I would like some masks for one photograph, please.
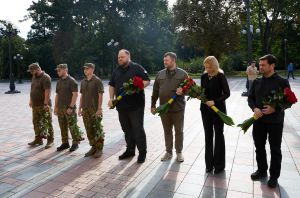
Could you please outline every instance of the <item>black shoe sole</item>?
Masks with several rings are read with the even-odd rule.
[[[78,147],[74,149],[69,149],[69,152],[73,152],[77,150],[78,148]]]
[[[142,164],[140,163],[144,163],[146,159],[146,155],[142,154],[144,155],[139,156],[137,160],[137,163]]]
[[[131,158],[135,156],[135,154],[131,155],[129,155],[125,157],[123,157],[119,156],[119,160],[123,160]]]
[[[265,175],[261,175],[256,177],[252,177],[251,175],[251,180],[256,181],[261,180],[267,178],[268,175],[267,174]]]
[[[59,152],[70,148],[70,147],[66,148],[61,148],[59,149],[57,148],[58,153]]]
[[[57,149],[57,152],[59,152],[69,149],[67,148],[65,149]]]
[[[137,163],[140,164],[144,163],[146,161],[144,160],[138,160]]]

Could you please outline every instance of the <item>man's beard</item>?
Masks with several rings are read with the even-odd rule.
[[[119,65],[124,68],[125,67],[129,64],[129,61],[124,62],[126,63],[120,64]]]
[[[165,68],[169,70],[173,68],[173,66],[171,65],[165,65]]]

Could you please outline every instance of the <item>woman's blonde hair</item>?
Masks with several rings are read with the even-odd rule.
[[[221,69],[220,68],[218,60],[217,61],[216,57],[212,56],[209,56],[205,58],[203,62],[203,65],[208,64],[214,67],[215,71],[213,72],[216,74],[220,72],[220,73],[224,73],[225,72]],[[204,72],[205,73],[207,73],[206,69]]]

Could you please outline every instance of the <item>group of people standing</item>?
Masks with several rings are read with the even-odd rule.
[[[59,79],[56,86],[56,93],[54,107],[54,113],[58,118],[61,134],[61,138],[62,144],[57,149],[58,152],[67,149],[72,152],[78,149],[79,142],[82,140],[81,134],[76,134],[78,129],[76,129],[77,121],[77,115],[82,116],[88,139],[91,146],[91,150],[84,155],[89,156],[100,157],[103,149],[95,143],[95,138],[96,132],[93,126],[95,123],[95,117],[94,115],[102,117],[102,101],[104,89],[102,82],[94,73],[95,67],[94,63],[87,63],[83,65],[85,77],[81,82],[80,94],[81,92],[79,107],[77,112],[76,102],[78,97],[78,83],[68,72],[68,64],[59,64],[56,69]],[[28,143],[30,146],[41,145],[43,144],[43,140],[41,134],[46,126],[48,131],[46,149],[47,149],[53,146],[54,136],[52,122],[52,114],[51,112],[52,102],[50,98],[51,88],[51,77],[42,70],[38,63],[33,63],[29,65],[28,72],[32,73],[32,80],[29,105],[32,109],[33,119],[33,123],[35,134],[35,138],[32,142]],[[72,143],[71,148],[69,142],[69,136],[68,131],[70,131],[72,138]],[[44,116],[46,112],[48,116]]]
[[[281,165],[281,145],[284,117],[284,111],[262,104],[263,98],[275,90],[289,86],[288,80],[281,78],[275,71],[276,59],[272,54],[261,57],[259,62],[260,72],[264,77],[252,80],[249,92],[248,105],[258,118],[253,127],[253,137],[256,150],[256,157],[258,170],[251,175],[251,179],[256,180],[267,176],[268,167],[265,146],[268,135],[271,149],[271,162],[269,187],[276,187]],[[206,173],[213,172],[217,174],[224,171],[226,163],[224,129],[224,123],[210,107],[215,106],[221,111],[226,113],[226,100],[230,95],[230,89],[224,73],[220,68],[218,61],[214,56],[207,56],[204,61],[205,72],[201,77],[201,85],[205,90],[205,94],[208,100],[200,106],[205,137],[205,155]],[[187,72],[177,67],[176,63],[177,55],[172,52],[167,52],[164,56],[163,60],[165,68],[158,72],[154,81],[151,102],[151,113],[155,112],[158,98],[160,104],[165,104],[174,94],[178,96],[167,113],[161,116],[161,121],[163,126],[165,143],[165,152],[160,161],[172,160],[173,155],[173,143],[175,138],[176,161],[184,162],[183,150],[184,130],[185,96],[180,85],[188,76]],[[139,152],[137,163],[145,162],[147,151],[147,144],[144,126],[145,93],[142,91],[131,95],[126,95],[116,104],[120,124],[125,136],[126,150],[119,158],[121,160],[134,157],[137,148]],[[103,83],[94,73],[95,65],[87,62],[84,66],[85,78],[81,81],[80,94],[80,103],[77,115],[82,116],[91,148],[84,156],[90,156],[101,157],[102,148],[97,148],[93,142],[95,133],[92,126],[95,116],[102,117]],[[57,72],[60,79],[57,83],[54,112],[58,117],[62,139],[62,145],[56,149],[60,151],[70,147],[68,140],[68,127],[73,136],[67,117],[76,114],[76,102],[78,95],[78,87],[76,81],[68,73],[68,66],[60,63],[57,67]],[[33,74],[30,98],[30,103],[33,113],[33,121],[35,133],[35,140],[29,145],[41,145],[39,118],[43,111],[50,111],[51,105],[50,95],[51,79],[40,67],[37,63],[29,64],[29,71]],[[122,93],[123,84],[136,76],[141,77],[146,88],[150,83],[150,79],[145,69],[140,65],[131,61],[130,52],[122,48],[118,55],[118,62],[119,66],[115,69],[109,82],[109,107],[113,106],[113,100]],[[53,128],[51,124],[45,149],[53,146]],[[75,151],[78,147],[78,141],[74,137],[70,151]],[[257,75],[258,71],[253,68],[253,75]],[[51,115],[48,122],[52,123]]]

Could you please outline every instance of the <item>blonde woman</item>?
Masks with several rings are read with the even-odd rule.
[[[224,125],[222,121],[217,115],[210,107],[214,105],[222,112],[226,113],[226,107],[225,100],[230,96],[230,92],[227,80],[223,72],[219,67],[218,60],[213,56],[208,56],[204,61],[205,72],[201,77],[201,86],[205,89],[205,93],[208,100],[205,104],[201,102],[201,111],[203,123],[205,134],[205,152],[206,172],[209,173],[214,169],[215,174],[222,172],[225,168],[225,142],[223,133]],[[215,135],[215,143],[213,141]]]

